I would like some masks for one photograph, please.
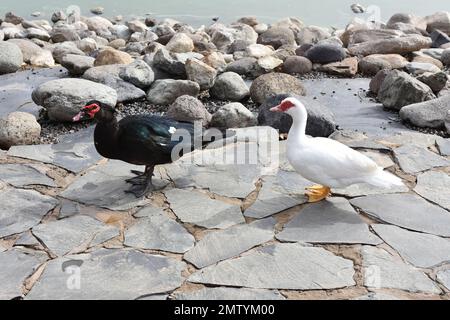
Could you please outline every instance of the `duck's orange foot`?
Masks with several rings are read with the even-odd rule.
[[[308,196],[308,202],[311,203],[319,202],[320,201],[327,198],[331,193],[331,189],[328,187],[320,185],[315,185],[310,187],[306,188],[306,196]]]

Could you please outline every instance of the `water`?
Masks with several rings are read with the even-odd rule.
[[[249,15],[257,16],[260,21],[270,23],[287,16],[293,16],[298,17],[307,24],[342,27],[355,16],[363,17],[380,16],[381,21],[386,21],[392,14],[400,12],[414,13],[420,15],[426,15],[443,10],[450,11],[450,4],[448,0],[400,0],[396,1],[388,0],[359,1],[364,6],[376,5],[371,7],[371,14],[357,15],[350,10],[350,5],[358,1],[354,0],[315,0],[311,1],[301,0],[127,0],[123,1],[94,0],[0,0],[0,15],[2,16],[8,11],[12,11],[24,17],[31,19],[30,14],[36,11],[42,12],[44,18],[49,18],[53,12],[60,9],[64,10],[73,5],[79,6],[83,15],[90,15],[89,9],[98,6],[102,6],[106,9],[104,15],[110,17],[121,14],[127,17],[138,16],[142,17],[149,13],[158,18],[170,17],[197,26],[210,23],[212,18],[218,16],[223,23],[229,23],[242,16]]]

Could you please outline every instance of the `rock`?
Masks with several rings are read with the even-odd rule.
[[[439,153],[443,156],[449,156],[450,154],[450,139],[438,138],[440,139],[436,139],[436,145],[439,150]],[[450,115],[450,112],[449,113]]]
[[[450,109],[450,96],[444,94],[444,96],[424,102],[412,104],[406,106],[401,109],[399,114],[402,120],[407,121],[419,127],[439,128],[443,128],[445,124],[445,118]]]
[[[100,15],[104,13],[104,8],[100,6],[96,6],[98,7],[91,8],[90,11],[92,13],[98,15]]]
[[[120,72],[119,76],[124,80],[131,83],[136,86],[143,89],[150,87],[154,80],[155,76],[153,71],[148,64],[141,60],[135,60],[134,62],[123,67]]]
[[[96,32],[97,35],[101,36],[106,35],[110,35],[111,33],[108,29],[113,27],[113,24],[107,19],[100,16],[94,16],[83,20],[83,22],[87,25],[89,30],[92,31]]]
[[[67,18],[66,14],[62,11],[61,10],[53,13],[51,17],[51,21],[54,23],[58,23],[57,22],[66,20]]]
[[[185,52],[190,52],[194,50],[194,45],[193,41],[189,36],[184,33],[176,33],[166,45],[166,49],[172,52],[180,53]]]
[[[45,260],[44,256],[30,254],[17,249],[13,249],[0,253],[0,264],[3,268],[0,278],[2,285],[0,288],[0,300],[9,300],[23,297],[23,293],[22,288],[28,277],[34,273],[37,269]]]
[[[450,112],[448,112],[446,117],[445,120],[445,128],[447,129],[447,133],[450,133]]]
[[[174,296],[176,300],[236,300],[284,300],[285,298],[277,291],[261,289],[234,288],[230,287],[215,287],[211,288],[207,287],[202,289],[193,291],[175,293]]]
[[[317,63],[324,64],[333,62],[342,61],[346,56],[345,50],[341,47],[337,45],[333,44],[317,44],[312,47],[307,51],[305,53],[305,57],[312,61],[313,63]]]
[[[12,12],[7,12],[5,15],[4,22],[9,23],[13,23],[11,24],[17,25],[21,24],[24,20],[22,17],[18,16]]]
[[[233,101],[241,101],[245,99],[249,96],[249,90],[243,79],[236,73],[232,72],[226,72],[219,75],[216,79],[214,85],[210,90],[210,93],[212,97],[222,100]]]
[[[360,70],[363,74],[370,75],[375,75],[381,70],[401,69],[405,67],[408,62],[404,57],[398,54],[373,54],[362,58],[359,62],[358,66]]]
[[[117,104],[117,94],[115,90],[107,86],[83,79],[72,79],[68,78],[54,80],[44,83],[34,90],[32,94],[32,98],[35,103],[42,106],[47,110],[49,118],[56,121],[72,121],[72,119],[86,103],[91,100],[97,100],[113,107]]]
[[[173,56],[165,49],[159,49],[154,56],[153,65],[157,68],[162,70],[172,75],[182,77],[186,76],[185,62],[184,63]]]
[[[370,232],[368,226],[358,215],[347,200],[340,198],[337,198],[316,204],[312,204],[301,210],[295,215],[293,219],[286,224],[281,232],[277,234],[276,238],[281,241],[290,242],[327,243],[352,244],[358,243],[379,245],[382,241]]]
[[[86,247],[91,243],[95,236],[106,231],[114,230],[115,237],[119,235],[119,229],[105,224],[97,220],[87,216],[79,215],[78,215],[64,219],[40,224],[32,229],[33,234],[42,241],[49,250],[58,256],[62,256],[70,253],[74,253],[78,252],[77,248]]]
[[[441,283],[448,289],[450,288],[450,270],[446,269],[448,270],[443,270],[438,272],[437,275],[437,280]]]
[[[207,54],[206,54],[202,60],[205,63],[211,67],[219,71],[223,71],[227,66],[227,64],[225,60],[223,55],[219,52],[211,52]]]
[[[189,223],[208,228],[224,229],[239,223],[245,222],[239,206],[230,204],[217,200],[210,199],[207,195],[194,191],[190,191],[178,189],[173,189],[164,192],[170,207],[180,220],[185,223]]]
[[[54,27],[51,38],[54,44],[55,43],[70,41],[77,41],[81,39],[76,29],[70,25],[61,25],[57,27]]]
[[[441,60],[442,62],[445,66],[449,66],[450,64],[450,48],[444,50],[441,56]]]
[[[237,20],[237,23],[247,24],[248,25],[252,27],[253,27],[258,24],[257,18],[254,16],[245,16],[247,17],[242,17]]]
[[[299,290],[339,288],[354,285],[353,274],[353,262],[336,256],[322,248],[306,247],[296,243],[294,244],[273,244],[252,251],[240,258],[224,261],[196,272],[188,278],[189,282],[232,286],[253,288],[290,289]],[[321,266],[322,271],[316,269],[317,264]],[[339,274],[330,270],[340,269]]]
[[[71,54],[70,54],[63,56],[61,64],[68,70],[70,74],[77,76],[81,76],[85,71],[94,66],[94,64],[95,58],[94,58],[87,56],[83,56]]]
[[[86,54],[78,48],[74,42],[63,42],[65,43],[60,43],[56,44],[51,48],[54,60],[59,63],[61,63],[64,56],[70,54],[80,55],[82,56]]]
[[[358,59],[355,57],[351,57],[343,60],[339,62],[335,62],[323,65],[320,69],[321,70],[328,73],[346,77],[352,77],[357,74],[358,68]]]
[[[333,113],[327,108],[315,100],[307,97],[298,97],[302,102],[303,100],[308,113],[308,119],[306,131],[307,134],[316,137],[327,137],[336,130],[336,124]],[[292,96],[292,94],[279,94],[270,97],[259,107],[258,121],[259,125],[267,125],[279,130],[279,133],[288,133],[290,128],[292,125],[292,119],[288,114],[271,112],[269,109],[281,103],[286,98]]]
[[[286,17],[271,24],[272,27],[275,27],[288,28],[294,32],[294,33],[298,33],[304,26],[303,22],[298,19],[294,17]]]
[[[98,54],[93,65],[98,66],[116,64],[129,64],[133,62],[134,61],[132,57],[128,54],[124,52],[111,48],[105,48]]]
[[[206,127],[211,120],[211,114],[207,110],[203,104],[196,98],[192,96],[188,95],[183,95],[178,97],[169,108],[166,115],[178,121],[192,122],[199,121]]]
[[[56,183],[50,178],[46,174],[46,170],[41,166],[30,164],[2,164],[0,167],[0,180],[5,182],[13,186],[22,188],[27,186],[38,185],[53,187],[57,187]]]
[[[237,225],[224,230],[208,232],[195,246],[184,255],[184,259],[199,268],[205,267],[227,259],[235,257],[244,252],[260,244],[264,243],[273,239],[275,222],[274,218],[269,218],[248,224]]]
[[[431,70],[432,69],[436,70],[435,72],[439,72],[437,70],[441,70],[444,66],[442,62],[439,60],[427,55],[423,54],[415,55],[411,62],[416,63],[427,64],[426,68],[425,69],[423,65],[421,69],[419,64],[418,70],[422,69],[426,70],[427,68]],[[432,64],[431,65],[431,66],[428,65]]]
[[[417,184],[414,191],[423,197],[445,209],[450,210],[450,183],[450,176],[447,174],[442,172],[428,171],[417,176]],[[436,192],[437,189],[440,192]]]
[[[262,34],[267,31],[269,27],[268,26],[267,24],[263,23],[258,23],[257,25],[253,26],[254,30],[256,31],[258,35]]]
[[[450,33],[450,16],[449,12],[441,11],[425,17],[426,23],[427,21],[427,26],[426,30],[430,33],[431,33],[436,30],[439,30],[446,33],[448,36]]]
[[[416,173],[437,167],[442,167],[450,165],[450,161],[443,157],[441,157],[425,148],[413,145],[406,144],[398,148],[394,149],[394,154],[399,164],[401,169],[407,173],[412,174]]]
[[[447,75],[443,72],[439,71],[440,72],[432,73],[424,73],[418,77],[416,78],[420,81],[424,83],[430,87],[434,93],[438,93],[446,86],[448,79]]]
[[[269,45],[276,49],[284,45],[288,45],[291,46],[295,45],[295,37],[293,31],[286,27],[272,27],[263,33],[259,35],[257,42],[264,45]]]
[[[305,95],[306,93],[305,89],[301,81],[294,77],[293,76],[281,73],[270,73],[261,76],[254,80],[251,86],[250,90],[250,94],[253,101],[258,104],[261,104],[265,102],[268,97],[275,95],[285,93],[300,95]]]
[[[383,82],[390,71],[385,69],[386,70],[381,70],[376,73],[375,77],[372,78],[369,85],[370,91],[377,95],[380,89]]]
[[[247,56],[256,58],[257,59],[273,54],[274,50],[271,48],[267,46],[260,44],[250,44],[245,50]]]
[[[415,266],[421,268],[431,268],[449,260],[450,260],[450,240],[433,235],[408,231],[404,229],[388,225],[376,224],[371,226],[377,234],[391,247],[399,253],[406,261]]]
[[[201,87],[195,82],[187,80],[180,80],[166,79],[164,80],[156,80],[151,87],[147,94],[147,100],[153,104],[162,105],[167,105],[172,103],[179,97],[183,95],[188,95],[196,97],[199,93]]]
[[[94,67],[89,69],[83,74],[83,78],[85,79],[103,84],[115,90],[117,94],[117,102],[123,102],[136,100],[145,97],[145,91],[128,82],[123,80],[120,76],[122,69],[128,65],[106,65],[104,66]]]
[[[351,55],[360,55],[365,56],[373,54],[403,54],[420,50],[421,49],[430,47],[432,42],[430,38],[419,35],[410,35],[406,36],[389,39],[384,39],[359,43],[349,47],[349,51]]]
[[[434,73],[440,72],[440,69],[433,64],[429,63],[411,62],[405,66],[405,68],[408,72],[409,73],[416,76],[425,73],[429,72]]]
[[[117,249],[100,249],[88,254],[76,255],[52,260],[47,266],[39,280],[28,294],[26,299],[35,300],[51,300],[55,299],[66,300],[95,299],[99,297],[106,300],[130,300],[154,294],[170,292],[181,286],[184,280],[181,274],[186,267],[186,263],[168,257],[143,253],[135,250]],[[82,285],[77,289],[67,284],[68,275],[76,271],[78,266],[82,271]],[[122,274],[118,278],[117,274]]]
[[[296,38],[297,42],[299,45],[306,44],[315,44],[320,41],[323,40],[327,39],[331,37],[331,35],[327,29],[315,26],[308,26],[304,28],[303,28],[297,33]]]
[[[115,49],[119,49],[125,47],[126,45],[126,41],[123,39],[116,39],[112,41],[109,44],[109,46]]]
[[[404,263],[399,258],[398,260],[386,251],[380,248],[365,246],[361,250],[361,254],[363,259],[364,277],[364,285],[369,288],[374,288],[378,289],[383,288],[404,290],[410,292],[422,292],[439,294],[440,290],[426,274],[420,271],[415,268]]]
[[[434,99],[435,97],[431,89],[426,85],[402,71],[392,70],[386,77],[382,84],[378,93],[377,98],[383,105],[384,107],[399,110],[404,106],[428,100]]]
[[[8,42],[0,41],[0,75],[2,74],[13,73],[17,71],[21,66],[23,62],[23,55],[19,47],[15,44]]]
[[[236,73],[240,75],[244,75],[253,78],[257,77],[265,73],[265,71],[258,65],[258,61],[256,58],[248,57],[244,57],[244,58],[234,61],[230,63],[226,66],[226,71]]]
[[[443,32],[439,30],[434,30],[430,35],[430,36],[432,40],[431,48],[439,48],[443,45],[449,43],[450,43],[450,37],[446,34]]]
[[[217,75],[217,71],[205,63],[196,59],[188,59],[185,64],[186,72],[188,80],[194,81],[199,84],[201,90],[207,90],[213,86],[215,79]]]
[[[2,205],[0,209],[0,220],[9,222],[0,226],[0,237],[10,236],[11,235],[21,233],[40,223],[41,219],[50,211],[58,205],[58,201],[52,197],[46,196],[32,190],[27,190],[4,188],[0,190],[0,198],[2,202]]]
[[[426,201],[417,195],[409,194],[386,194],[382,195],[372,195],[351,199],[350,203],[371,217],[375,218],[377,221],[381,221],[411,230],[435,234],[436,235],[448,236],[450,233],[449,229],[450,223],[450,219],[445,210]]]
[[[243,105],[237,102],[235,103],[230,103],[221,107],[213,114],[211,122],[211,127],[228,128],[236,128],[249,127],[257,125],[257,120],[254,114]]]
[[[37,28],[28,28],[27,31],[27,38],[32,39],[38,39],[47,42],[49,41],[51,37],[47,31]]]
[[[286,58],[283,65],[283,71],[289,74],[303,74],[308,73],[312,71],[312,63],[308,58],[300,56],[291,56]]]
[[[23,57],[23,61],[30,64],[34,66],[43,67],[53,67],[55,64],[55,62],[50,51],[41,48],[35,44],[31,41],[23,39],[11,39],[7,41],[16,45],[20,48]]]
[[[390,28],[394,25],[398,23],[402,23],[411,25],[420,30],[426,30],[427,25],[427,21],[424,18],[420,17],[410,14],[400,13],[396,13],[398,14],[395,14],[390,18],[386,24],[387,27]]]
[[[283,64],[283,60],[277,58],[273,56],[264,56],[266,57],[259,58],[257,62],[260,68],[267,72],[271,71]]]
[[[34,116],[28,113],[22,112],[15,112],[11,113],[4,119],[0,118],[0,147],[3,148],[8,149],[12,146],[17,145],[21,145],[34,144],[38,142],[40,138],[41,128],[40,124],[36,120]]]

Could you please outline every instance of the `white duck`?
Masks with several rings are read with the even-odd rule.
[[[373,160],[337,141],[326,138],[313,138],[306,136],[307,112],[305,107],[298,99],[290,97],[284,100],[277,106],[270,109],[271,111],[284,112],[290,115],[293,119],[293,123],[288,135],[287,146],[287,157],[290,163],[297,172],[305,178],[321,185],[315,185],[305,189],[310,202],[317,202],[322,200],[331,194],[331,188],[339,188],[348,186],[359,183],[367,183],[376,186],[388,188],[395,186],[403,185],[401,179],[388,172],[384,171]]]

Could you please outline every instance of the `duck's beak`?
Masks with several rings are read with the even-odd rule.
[[[281,105],[278,105],[270,109],[270,111],[275,112],[282,112]]]

